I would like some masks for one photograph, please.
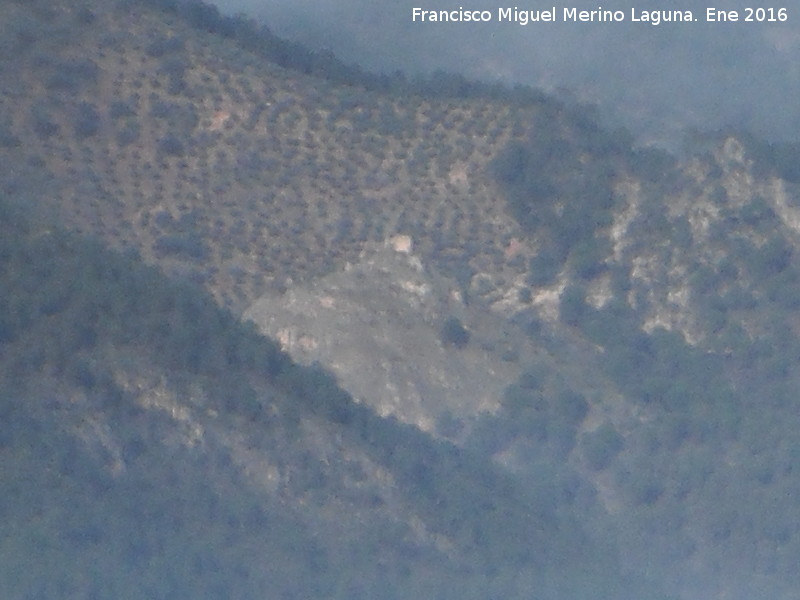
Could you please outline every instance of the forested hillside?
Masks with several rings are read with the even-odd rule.
[[[540,584],[588,599],[598,587],[621,585],[618,572],[571,515],[561,515],[549,496],[555,483],[543,480],[536,491],[524,489],[476,453],[465,453],[357,405],[321,369],[298,367],[272,343],[219,308],[196,287],[171,283],[153,269],[68,233],[31,226],[15,210],[3,207],[2,323],[3,505],[3,593],[11,597],[169,597],[190,595],[205,598],[301,597],[412,598],[423,594],[467,598],[499,593],[513,598]],[[572,569],[586,570],[586,581],[572,581]]]

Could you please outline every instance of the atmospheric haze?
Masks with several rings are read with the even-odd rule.
[[[391,72],[399,69],[408,74],[430,73],[441,68],[486,81],[528,84],[596,105],[613,125],[625,125],[644,143],[672,146],[687,128],[710,130],[725,128],[749,130],[772,140],[800,141],[800,106],[794,101],[800,94],[800,8],[785,6],[785,21],[777,20],[778,5],[773,8],[776,21],[745,21],[746,0],[719,0],[713,3],[717,11],[737,10],[739,22],[706,22],[708,3],[697,0],[660,3],[651,0],[596,6],[539,2],[517,7],[486,0],[468,4],[462,0],[290,0],[214,0],[225,14],[243,13],[268,26],[274,33],[318,49],[329,49],[345,61],[373,71]],[[488,22],[413,22],[414,7],[424,10],[487,11],[494,17]],[[563,22],[564,9],[623,13],[624,19]],[[634,14],[679,12],[690,10],[695,22],[634,21]],[[532,21],[530,15],[555,11],[555,21]],[[521,18],[499,21],[498,11],[522,13]]]

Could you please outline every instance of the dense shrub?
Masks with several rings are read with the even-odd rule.
[[[9,120],[0,123],[0,147],[9,148],[14,148],[20,146],[22,142],[14,133],[12,126]]]
[[[109,116],[113,119],[117,119],[127,117],[134,117],[136,114],[136,106],[133,100],[124,101],[120,100],[116,100],[111,103],[109,110]]]
[[[607,239],[590,238],[582,241],[574,245],[569,257],[569,261],[576,274],[582,279],[590,279],[599,275],[606,270],[605,260],[610,250]]]
[[[163,236],[157,239],[154,245],[155,252],[160,256],[174,256],[200,262],[206,261],[210,255],[210,250],[208,246],[202,238],[196,234],[178,234]]]
[[[586,417],[589,410],[589,406],[584,396],[573,390],[562,390],[556,397],[553,402],[553,409],[557,416],[573,427],[577,427]]]
[[[168,36],[164,35],[159,37],[151,42],[146,49],[147,55],[156,58],[160,58],[166,55],[182,52],[185,46],[185,42],[180,36]]]
[[[585,289],[581,286],[573,284],[564,289],[560,299],[560,316],[562,321],[567,324],[573,326],[577,326],[589,311],[585,301],[586,294]]]
[[[44,139],[50,138],[58,133],[60,128],[57,123],[53,120],[52,115],[50,110],[42,105],[38,104],[32,107],[31,112],[31,125],[33,130],[39,138]]]
[[[95,62],[89,59],[73,59],[75,60],[64,61],[54,65],[53,73],[45,83],[49,90],[76,93],[86,84],[93,84],[97,82],[100,72],[99,68]]]
[[[164,101],[157,98],[152,98],[150,115],[155,118],[162,119],[166,122],[171,131],[178,134],[187,134],[193,131],[199,123],[199,119],[196,109],[190,104]]]
[[[74,126],[75,134],[80,138],[86,138],[94,136],[99,131],[101,122],[99,114],[95,106],[87,102],[81,102],[78,106],[76,112]]]
[[[160,154],[166,156],[183,156],[185,153],[185,147],[183,142],[179,138],[174,135],[169,135],[169,134],[159,139],[157,149]]]
[[[446,345],[453,346],[457,348],[463,348],[469,343],[470,335],[468,331],[457,317],[451,316],[445,320],[440,330],[440,340]]]
[[[552,244],[542,245],[539,251],[529,262],[526,283],[532,286],[542,286],[554,283],[562,267],[565,256],[564,253],[555,248]]]
[[[751,271],[755,277],[766,279],[781,272],[791,264],[793,249],[782,237],[773,236],[770,240],[751,255],[750,264]]]
[[[587,464],[592,470],[601,471],[608,467],[623,448],[623,440],[613,425],[607,423],[602,425],[594,431],[585,433],[580,440],[584,458]]]
[[[122,127],[116,132],[115,139],[120,146],[126,146],[138,140],[140,136],[141,128],[137,122],[131,119],[127,119],[124,123]]]

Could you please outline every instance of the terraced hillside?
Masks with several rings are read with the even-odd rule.
[[[517,271],[508,262],[512,240],[519,240],[518,226],[509,218],[500,192],[487,175],[487,166],[511,137],[522,135],[527,116],[544,109],[542,106],[517,107],[482,100],[424,100],[421,96],[391,96],[298,74],[236,49],[236,45],[218,35],[199,36],[184,19],[153,10],[130,10],[122,14],[109,9],[91,12],[51,4],[31,27],[69,27],[62,43],[52,42],[46,51],[21,49],[17,67],[25,76],[16,82],[15,92],[2,95],[6,153],[18,154],[24,148],[25,160],[49,171],[58,181],[58,192],[46,207],[75,230],[98,236],[117,247],[135,247],[146,260],[203,282],[223,304],[241,311],[264,290],[320,274],[355,259],[365,242],[382,241],[398,232],[412,236],[420,253],[450,267],[454,276],[467,268],[512,276]],[[31,10],[20,4],[4,5],[5,18],[13,23]],[[513,254],[518,266],[529,249],[519,241],[513,241]]]

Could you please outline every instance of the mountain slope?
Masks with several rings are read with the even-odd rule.
[[[99,596],[240,598],[286,596],[411,598],[423,593],[444,597],[478,597],[499,592],[511,598],[538,586],[552,586],[578,597],[620,581],[573,519],[558,516],[550,505],[546,482],[532,495],[488,462],[355,405],[323,371],[296,366],[272,344],[216,307],[196,288],[171,284],[153,270],[68,234],[31,227],[4,212],[2,249],[3,319],[0,365],[2,369],[3,533],[3,592],[10,597],[32,595],[87,598]],[[587,571],[588,582],[571,582],[575,568]]]

